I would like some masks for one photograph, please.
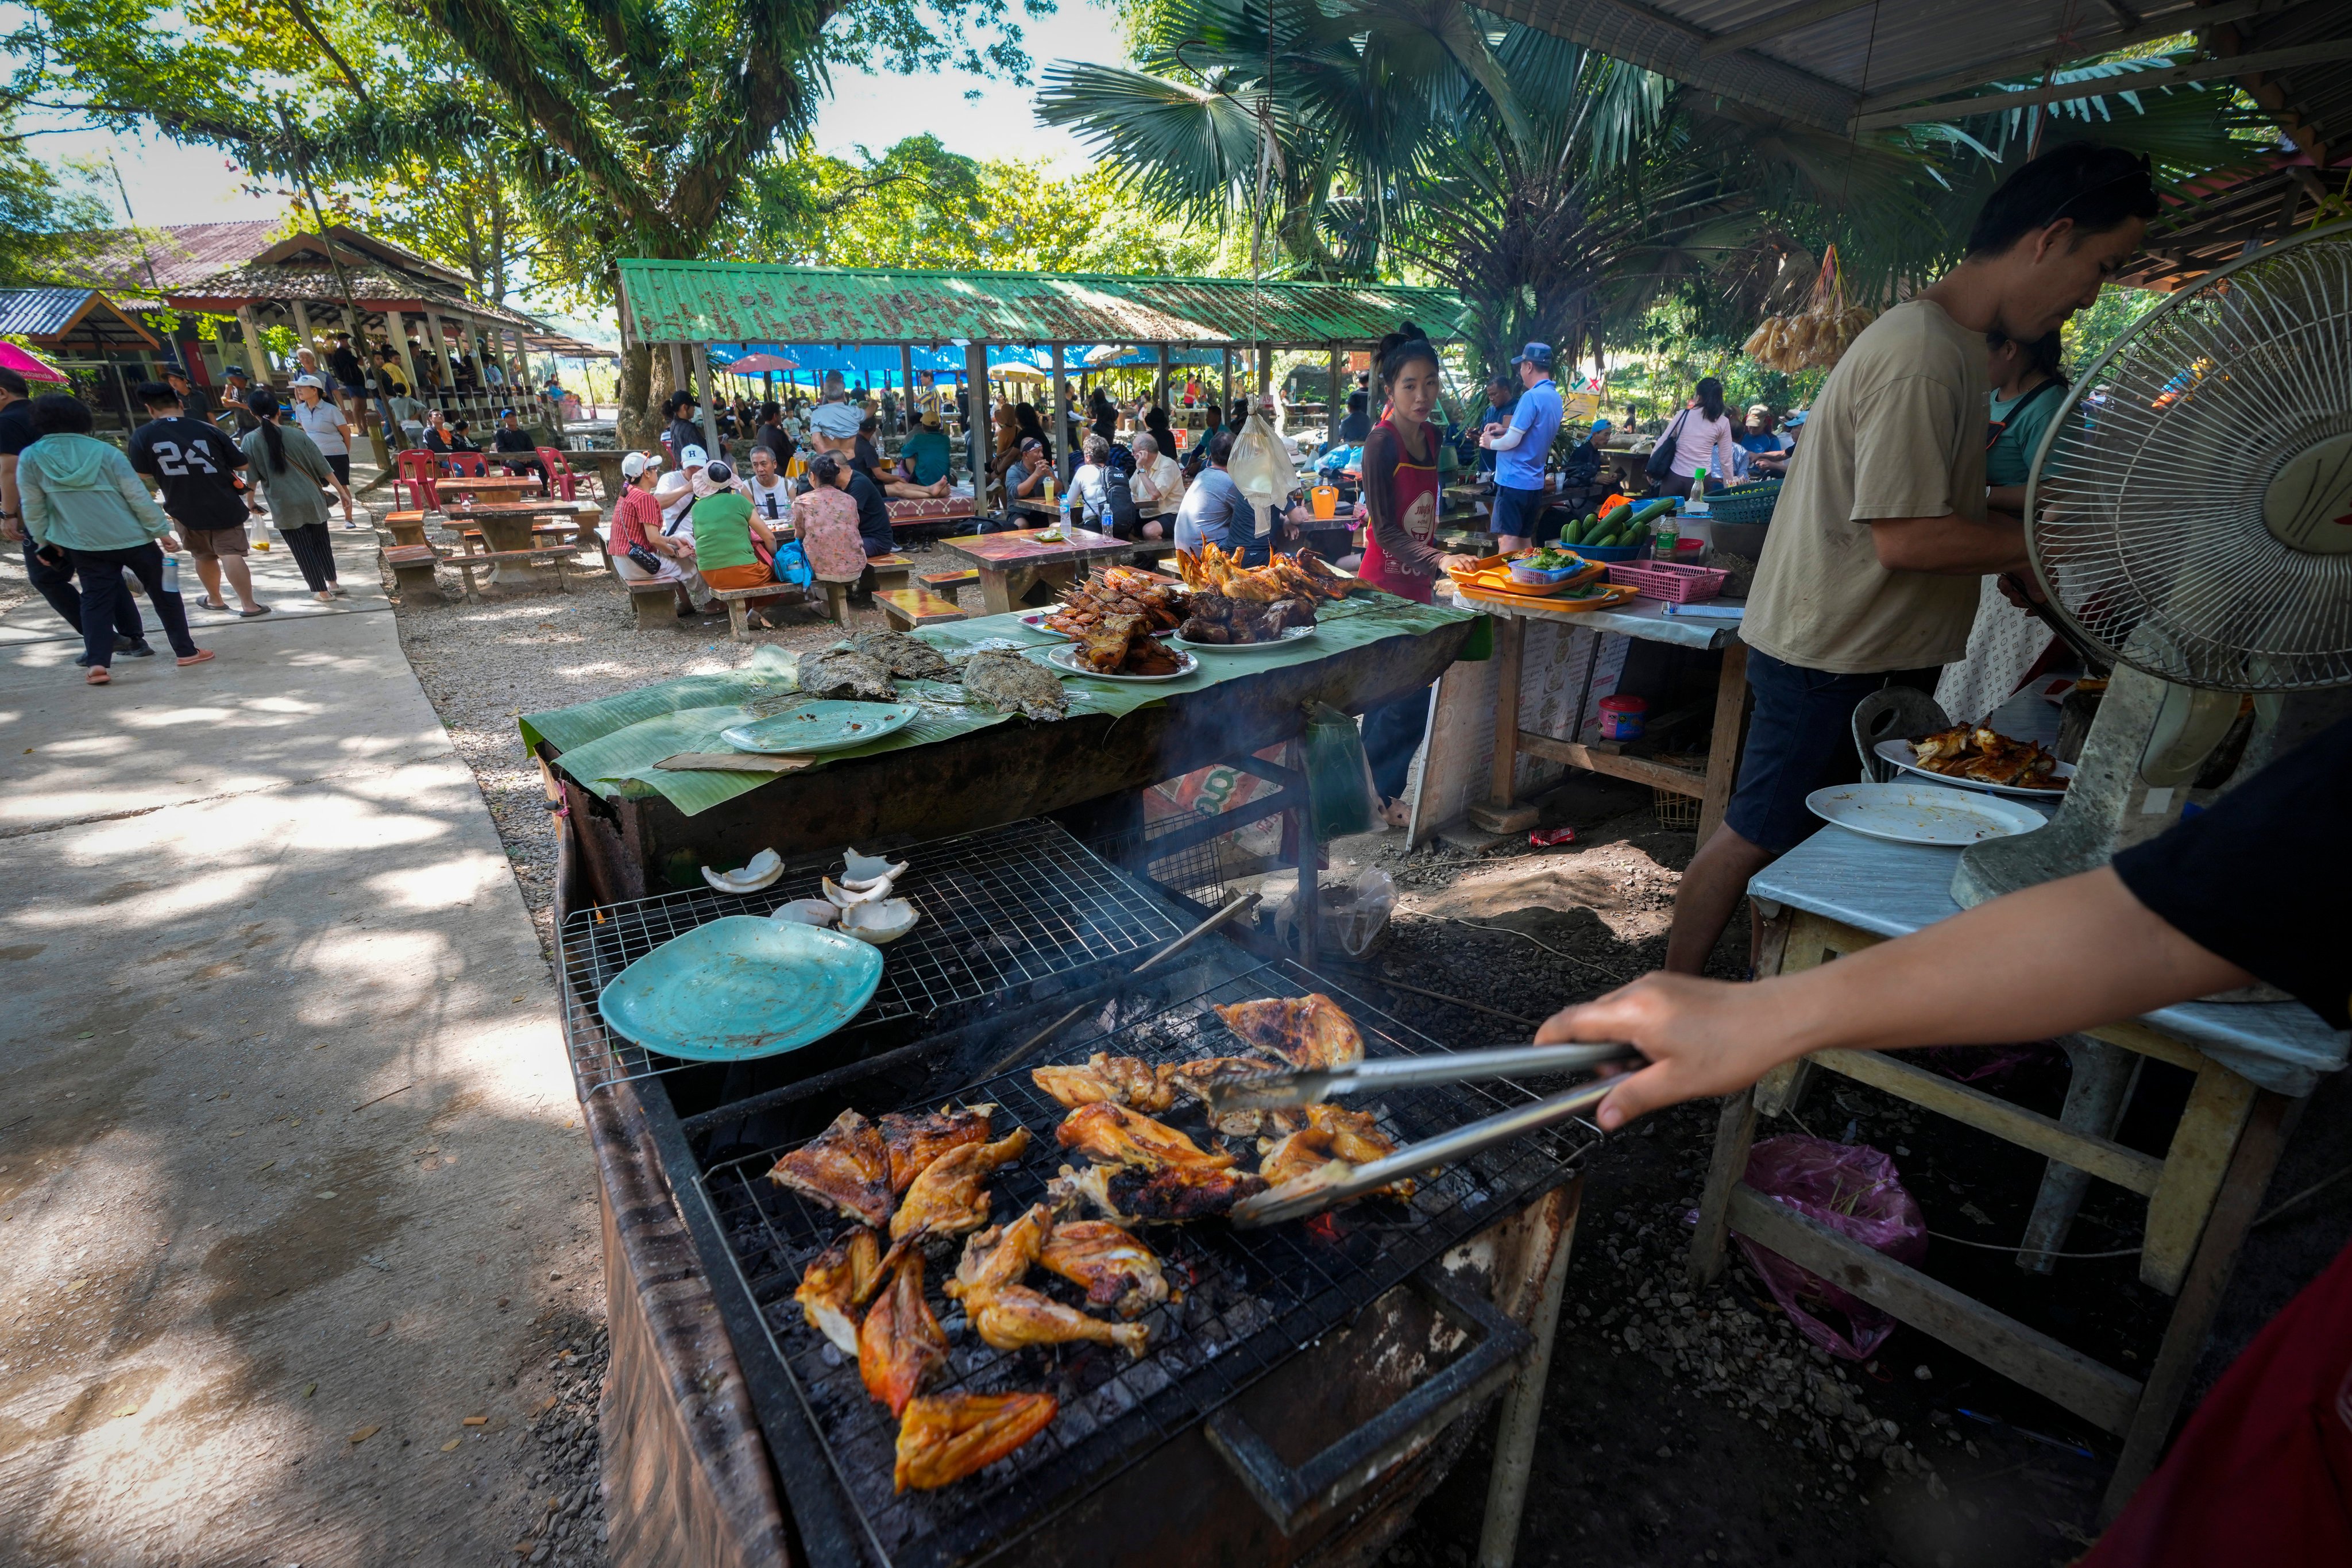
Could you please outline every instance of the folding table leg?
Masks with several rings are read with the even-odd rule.
[[[2072,1073],[2060,1119],[2061,1126],[2103,1138],[2111,1137],[2125,1108],[2139,1058],[2122,1047],[2084,1036],[2073,1036],[2061,1043],[2070,1058]],[[2050,1161],[2023,1236],[2024,1246],[2014,1260],[2021,1270],[2048,1275],[2055,1265],[2052,1255],[2062,1248],[2091,1181],[2089,1173],[2054,1160]]]

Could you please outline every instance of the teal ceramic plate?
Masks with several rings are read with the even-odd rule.
[[[904,727],[920,714],[919,705],[819,699],[762,721],[722,730],[721,738],[740,751],[771,754],[799,754],[835,751],[868,743]]]
[[[650,1051],[690,1060],[732,1061],[781,1054],[829,1036],[862,1011],[877,987],[884,965],[879,948],[837,931],[750,916],[731,916],[696,927],[630,964],[599,994],[598,1010],[614,1031]]]

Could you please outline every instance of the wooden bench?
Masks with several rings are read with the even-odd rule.
[[[979,584],[978,569],[965,569],[918,574],[918,581],[927,589],[951,601],[957,598],[959,589]]]
[[[393,534],[394,545],[405,548],[423,547],[429,544],[425,534],[425,513],[422,510],[395,510],[386,514],[383,520],[384,529]]]
[[[748,613],[751,600],[781,596],[798,591],[804,601],[812,595],[812,589],[795,589],[793,584],[772,582],[737,589],[713,590],[714,596],[727,606],[731,641],[749,641]],[[816,585],[824,590],[833,619],[845,626],[848,584],[821,582]]]
[[[436,570],[442,554],[426,542],[385,547],[381,552],[382,560],[393,568],[397,589],[409,603],[422,603],[428,597],[445,599],[437,585]]]
[[[608,569],[629,595],[635,626],[640,630],[673,629],[680,624],[677,606],[683,584],[672,580],[629,579],[621,574],[617,559],[607,556]]]
[[[916,563],[911,558],[895,553],[869,557],[867,563],[874,575],[878,588],[901,589],[907,587]]]
[[[919,626],[965,619],[965,616],[953,600],[943,597],[922,587],[908,587],[877,592],[875,599],[893,629],[908,632]]]

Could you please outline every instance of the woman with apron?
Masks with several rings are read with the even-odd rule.
[[[1438,431],[1428,420],[1437,400],[1440,370],[1436,351],[1420,330],[1408,323],[1383,340],[1376,354],[1386,413],[1365,439],[1362,457],[1362,497],[1369,525],[1359,576],[1374,587],[1422,604],[1431,603],[1434,577],[1448,567],[1475,565],[1474,558],[1441,552],[1434,543],[1439,507]],[[1409,826],[1411,806],[1402,799],[1412,762],[1426,732],[1429,702],[1423,690],[1366,713],[1362,738],[1384,821],[1394,827]]]

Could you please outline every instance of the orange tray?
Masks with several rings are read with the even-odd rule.
[[[1469,598],[1511,608],[1570,613],[1615,608],[1639,596],[1632,587],[1608,585],[1601,594],[1589,598],[1565,599],[1554,596],[1513,593],[1487,588],[1476,583],[1457,581],[1457,590]]]
[[[1544,597],[1558,595],[1596,581],[1607,573],[1605,564],[1588,562],[1584,570],[1553,584],[1538,587],[1519,583],[1509,574],[1508,565],[1513,557],[1496,555],[1481,559],[1468,570],[1449,569],[1448,575],[1456,584],[1465,588],[1477,588],[1514,597]]]

